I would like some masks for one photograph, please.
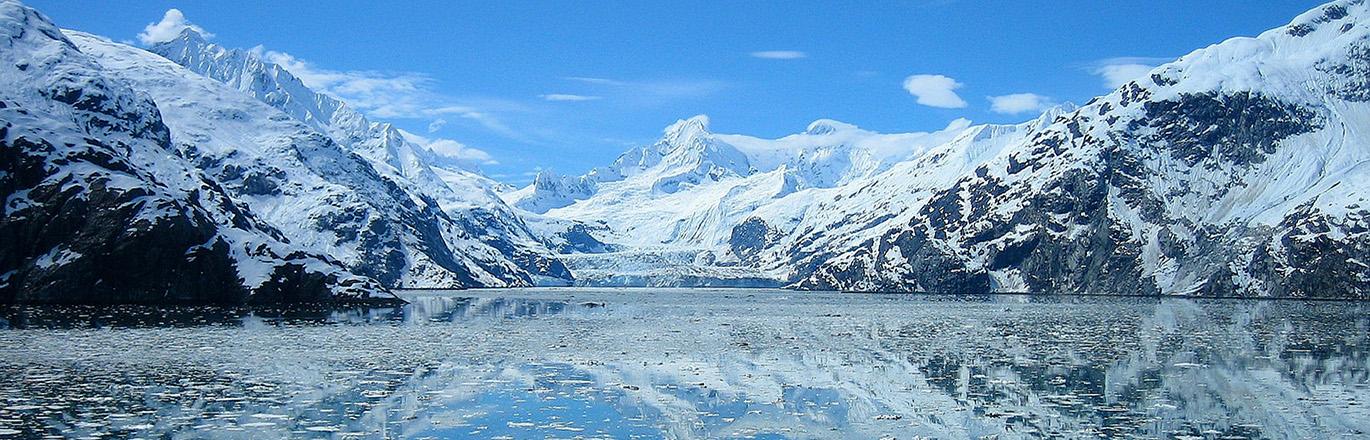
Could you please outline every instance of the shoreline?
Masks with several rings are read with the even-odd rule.
[[[1167,299],[1222,300],[1317,301],[1344,302],[1370,302],[1370,297],[1364,299],[1327,297],[1255,296],[1222,296],[1117,294],[1086,292],[1055,293],[1009,292],[964,293],[958,292],[822,290],[789,289],[780,287],[722,287],[670,286],[548,286],[536,287],[493,287],[471,288],[397,288],[392,290],[396,292],[424,292],[443,291],[464,292],[539,291],[573,291],[579,289],[600,291],[609,290],[631,290],[635,291],[650,290],[716,290],[765,291],[807,294],[831,294],[893,296],[903,295],[912,296],[955,297],[1000,296],[1044,298],[1144,298]]]

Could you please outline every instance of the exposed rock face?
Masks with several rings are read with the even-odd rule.
[[[6,302],[242,302],[249,293],[239,282],[227,244],[218,238],[217,227],[204,212],[173,198],[141,188],[114,188],[111,175],[96,174],[45,182],[47,161],[41,156],[25,154],[30,151],[57,150],[50,143],[38,144],[23,136],[8,139],[11,122],[4,123],[3,163],[4,179],[0,179],[1,191],[7,199],[24,190],[24,206],[0,221],[0,235],[7,244],[0,251],[0,264],[6,272],[2,299]],[[132,165],[92,143],[76,147],[82,150],[51,163],[60,167],[87,165],[118,173],[136,172]],[[180,211],[169,217],[139,218],[145,208]],[[326,298],[327,289],[313,289],[312,296]],[[22,109],[7,105],[5,111]]]
[[[730,249],[734,255],[744,259],[753,259],[774,241],[776,232],[760,218],[750,218],[745,221],[733,227],[729,241]]]
[[[1223,163],[1245,168],[1263,162],[1266,156],[1273,154],[1280,142],[1291,136],[1310,132],[1322,128],[1315,113],[1297,105],[1281,102],[1254,92],[1245,91],[1227,95],[1210,92],[1195,94],[1183,93],[1177,99],[1144,102],[1145,117],[1129,123],[1129,131],[1135,133],[1143,127],[1154,129],[1154,134],[1144,135],[1138,141],[1159,150],[1164,149],[1174,158],[1182,161],[1190,167],[1202,162],[1214,168]]]
[[[17,3],[0,1],[0,198],[5,202],[0,224],[0,302],[71,303],[223,303],[329,302],[394,299],[374,280],[349,273],[335,261],[294,248],[275,230],[233,200],[218,183],[176,158],[169,131],[154,103],[122,82],[111,80],[95,61],[82,52],[42,15]]]
[[[590,228],[584,224],[580,223],[576,223],[569,226],[566,231],[560,234],[563,245],[555,248],[556,251],[562,253],[604,253],[613,251],[613,247],[602,242],[595,238]]]
[[[1315,209],[1316,199],[1289,211],[1277,225],[1256,226],[1243,214],[1216,222],[1214,207],[1231,209],[1234,201],[1263,196],[1249,193],[1254,185],[1268,185],[1259,169],[1277,159],[1284,168],[1299,147],[1286,140],[1324,129],[1326,111],[1251,92],[1170,93],[1167,99],[1155,99],[1150,88],[1175,87],[1158,82],[1145,86],[1134,84],[1058,120],[1015,151],[982,165],[947,188],[935,192],[904,227],[895,228],[820,266],[796,283],[800,288],[950,292],[1026,291],[1156,295],[1161,293],[1234,296],[1364,297],[1368,272],[1359,264],[1365,245],[1363,211],[1333,218]],[[1337,202],[1360,200],[1358,188]]]

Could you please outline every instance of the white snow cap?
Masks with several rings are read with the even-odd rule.
[[[848,130],[857,129],[857,126],[843,122],[830,119],[818,119],[811,123],[806,129],[804,134],[815,135],[825,135]]]
[[[142,32],[138,34],[138,38],[145,46],[170,41],[178,37],[188,29],[199,34],[204,38],[212,38],[213,34],[190,22],[180,10],[173,8],[166,11],[160,22],[148,24]]]
[[[701,114],[685,119],[679,120],[667,127],[664,131],[664,140],[672,143],[693,138],[708,133],[710,118],[706,115]]]

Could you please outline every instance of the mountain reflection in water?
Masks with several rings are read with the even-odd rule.
[[[0,437],[67,436],[313,437],[644,438],[951,438],[1124,437],[1161,438],[1355,438],[1370,434],[1366,306],[1357,303],[1080,297],[860,295],[753,290],[569,289],[412,292],[403,308],[339,310],[317,309],[270,310],[132,307],[6,307],[0,318]]]

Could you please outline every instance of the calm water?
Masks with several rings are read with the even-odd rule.
[[[1370,376],[1367,306],[1357,303],[1079,298],[874,296],[743,290],[606,290],[560,289],[412,293],[405,308],[363,311],[176,309],[10,308],[0,310],[0,438],[44,436],[215,438],[980,438],[1366,438],[1370,431]]]

